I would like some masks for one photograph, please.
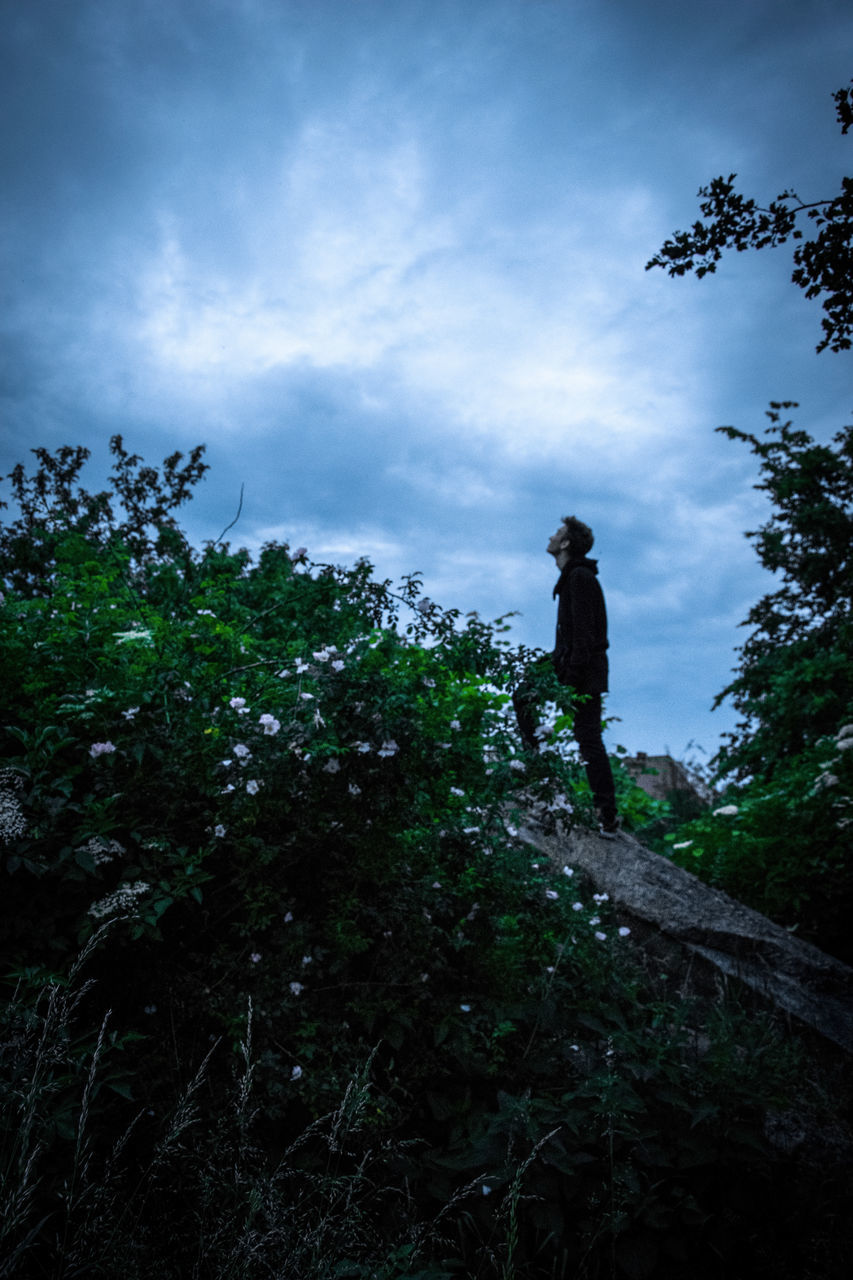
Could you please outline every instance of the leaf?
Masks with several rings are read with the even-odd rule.
[[[130,1086],[126,1081],[114,1080],[107,1080],[106,1083],[108,1088],[116,1094],[130,1101],[134,1100],[134,1095]]]

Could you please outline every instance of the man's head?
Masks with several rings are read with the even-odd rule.
[[[591,529],[585,524],[572,515],[564,518],[562,524],[552,536],[547,547],[548,552],[556,558],[562,558],[565,562],[571,557],[583,557],[587,555],[594,543],[594,536]]]

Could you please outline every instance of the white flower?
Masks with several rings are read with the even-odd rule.
[[[283,917],[284,923],[292,923],[294,918],[292,913],[289,909]]]
[[[679,850],[691,847],[693,843],[692,839],[685,841],[673,844],[673,850]]]
[[[436,683],[434,679],[430,677],[425,676],[422,680],[423,685],[428,688],[436,688]]]
[[[278,733],[281,726],[279,720],[267,712],[259,717],[259,724],[263,726],[265,735],[274,735]]]
[[[471,1005],[462,1003],[459,1007],[461,1011],[466,1013],[471,1011]]]
[[[144,1013],[148,1015],[152,1015],[156,1013],[158,1007],[154,1004],[151,1004],[144,1007]]]
[[[600,916],[594,916],[590,918],[589,923],[591,925],[596,925],[600,923]]]
[[[509,763],[509,768],[519,772],[526,771],[526,766],[523,761],[516,759],[512,759]]]
[[[721,807],[713,811],[713,816],[733,816],[737,814],[739,810],[737,805],[730,804]]]
[[[482,1195],[487,1196],[491,1194],[492,1188],[486,1184],[482,1184],[481,1191]]]
[[[89,753],[92,758],[96,758],[102,755],[112,753],[116,751],[116,747],[109,741],[104,742],[95,742],[90,746]]]
[[[618,928],[618,933],[620,937],[626,937],[630,935],[631,931],[627,926],[622,926]]]
[[[572,877],[574,874],[574,870],[566,865],[564,865],[562,869],[562,873],[568,877]]]
[[[441,889],[441,883],[437,881],[434,881],[431,886],[434,889]]]
[[[605,892],[606,893],[593,894],[593,900],[597,903],[601,903],[609,900],[609,895]]]
[[[246,782],[246,790],[249,795],[257,795],[261,784],[259,780],[251,779]]]
[[[382,744],[377,754],[381,758],[386,758],[394,756],[399,751],[399,747],[395,740],[391,739],[387,739]]]
[[[222,789],[221,794],[227,794],[233,792],[235,788],[234,784],[229,784],[224,788]]]
[[[449,789],[451,794],[460,797],[464,797],[465,793],[463,789],[451,786]]]
[[[309,954],[307,954],[302,956],[302,965],[306,966],[312,963],[313,957]]]
[[[295,671],[297,674],[301,674],[310,670],[310,664],[309,664],[300,658],[296,660],[295,667]]]
[[[341,659],[336,659],[331,663],[331,667],[334,671],[339,672],[345,668],[345,662]]]
[[[292,1069],[290,1078],[294,1081],[299,1079],[302,1077],[303,1071],[302,1067],[296,1064]]]
[[[213,611],[209,609],[198,609],[196,611],[197,615],[202,616],[207,616],[216,617]]]
[[[456,730],[461,730],[461,724],[458,719],[455,719],[450,722],[449,728]]]
[[[131,721],[140,710],[140,706],[135,706],[121,712],[122,715],[126,720]]]
[[[358,785],[354,783],[350,783],[348,786],[348,791],[351,796],[356,797],[361,794],[361,789]]]
[[[88,853],[95,865],[104,865],[113,861],[116,856],[125,852],[124,847],[117,841],[113,839],[107,840],[100,836],[94,836],[81,846],[82,850]]]
[[[845,750],[849,748],[853,748],[853,737],[847,737],[837,740],[837,750]]]
[[[224,837],[226,833],[226,829],[224,825],[218,823],[214,829],[214,836],[218,838]]]
[[[256,964],[262,959],[261,953],[254,952],[249,956],[251,963]]]
[[[314,695],[310,693],[306,692],[301,692],[299,696],[303,700],[314,700]]]
[[[125,632],[113,633],[119,643],[138,642],[146,643],[151,640],[153,631],[139,627]]]
[[[138,882],[121,884],[114,892],[89,907],[88,914],[98,918],[117,912],[133,912],[138,897],[150,891],[151,886],[144,882]]]
[[[370,743],[362,741],[358,741],[353,744],[358,752],[363,754],[370,752],[371,748]]]
[[[303,990],[303,984],[295,981],[289,984],[289,989],[291,993],[295,996],[299,996]]]
[[[597,940],[602,941],[606,939],[606,934],[600,931],[596,931],[594,935]]]
[[[313,657],[318,661],[323,662],[327,662],[331,655],[326,648],[313,652]]]
[[[251,753],[248,747],[243,744],[237,744],[234,748],[234,754],[238,759],[241,765],[246,764],[251,757]]]
[[[557,891],[549,889],[545,891],[545,897],[550,900],[557,900],[559,896]]]
[[[582,902],[577,901],[572,904],[572,909],[577,912],[582,910],[583,906]]]
[[[338,758],[330,758],[323,767],[323,771],[332,774],[339,772],[341,767]]]
[[[246,699],[242,697],[232,697],[229,701],[229,706],[240,714],[245,714],[248,709]]]

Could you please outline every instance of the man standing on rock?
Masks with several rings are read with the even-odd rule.
[[[573,732],[578,744],[594,799],[601,835],[614,838],[619,828],[612,771],[602,737],[602,695],[608,690],[607,623],[604,596],[598,580],[597,561],[587,558],[595,540],[591,529],[575,517],[566,517],[548,542],[547,550],[555,559],[561,573],[553,593],[558,601],[556,640],[552,660],[558,680],[581,696],[574,706]],[[533,717],[522,685],[513,698],[522,737],[528,747],[538,748]]]

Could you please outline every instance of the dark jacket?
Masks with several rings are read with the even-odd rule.
[[[556,642],[553,658],[556,673],[561,683],[573,686],[578,692],[594,694],[608,691],[607,622],[604,598],[598,579],[597,561],[586,558],[571,560],[563,569],[553,593],[558,599]]]

